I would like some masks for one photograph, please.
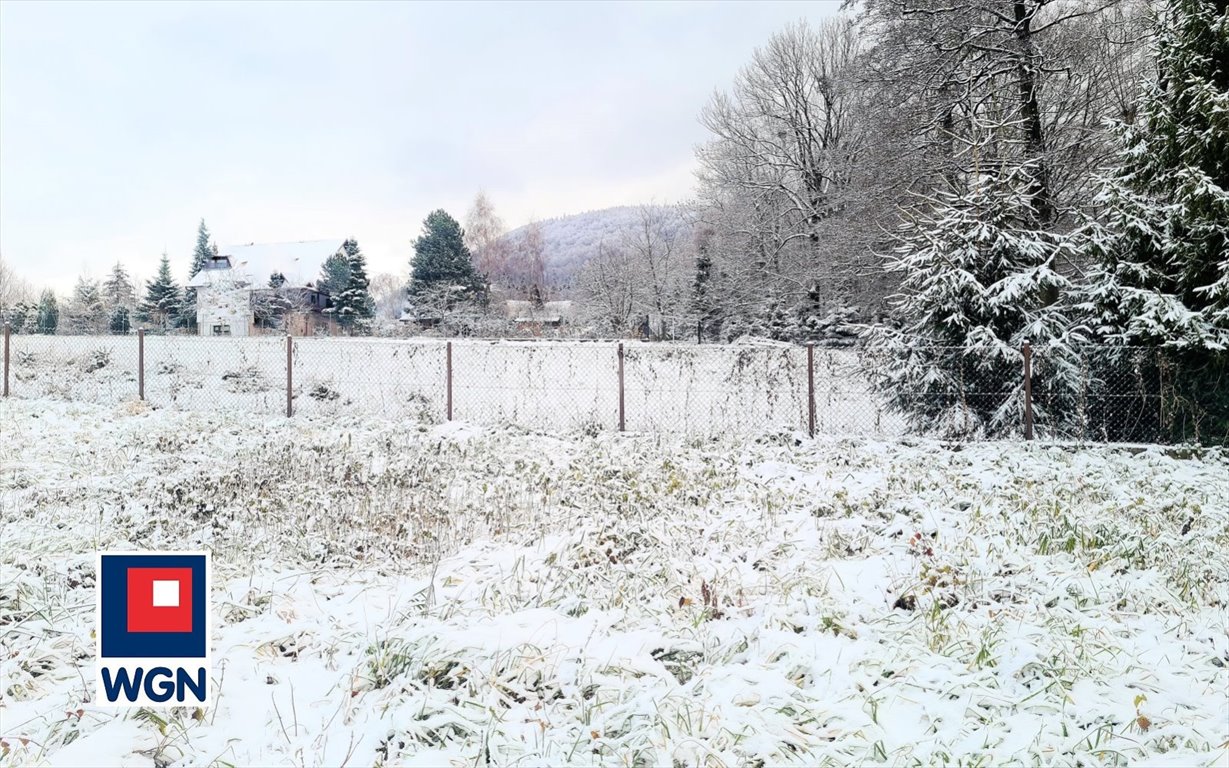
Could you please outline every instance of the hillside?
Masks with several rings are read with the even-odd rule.
[[[545,246],[545,257],[548,279],[554,283],[566,282],[582,269],[597,253],[600,243],[616,244],[640,222],[641,206],[619,206],[539,221]],[[670,212],[675,234],[690,227],[689,214],[686,208],[677,208]],[[511,231],[503,238],[514,250],[522,243],[530,224]]]

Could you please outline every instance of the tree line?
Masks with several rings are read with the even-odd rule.
[[[121,261],[116,263],[103,280],[79,276],[72,294],[62,303],[51,289],[42,290],[37,296],[0,260],[0,317],[17,333],[124,334],[139,326],[165,332],[196,332],[198,294],[194,287],[174,280],[169,256],[163,252],[155,275],[139,288]],[[367,333],[377,304],[371,293],[365,258],[356,240],[346,239],[339,250],[324,261],[320,274],[310,285],[330,298],[322,312],[335,318],[340,329],[352,333]],[[264,283],[248,287],[235,280],[231,287],[249,290],[254,320],[257,326],[273,329],[283,327],[286,315],[295,311],[307,311],[302,298],[302,286],[289,286],[283,273],[273,271]],[[202,218],[188,265],[188,284],[220,252]]]
[[[714,138],[699,150],[701,204],[692,310],[716,327],[783,339],[824,341],[839,327],[865,344],[875,385],[920,428],[960,433],[1009,433],[1021,423],[1021,345],[1029,340],[1038,357],[1034,386],[1046,394],[1037,416],[1054,427],[1087,416],[1086,396],[1108,381],[1131,382],[1140,397],[1156,397],[1146,429],[1229,437],[1229,47],[1226,0],[1070,0],[865,0],[821,25],[797,24],[775,35],[740,73],[731,91],[715,93],[700,117]],[[1101,417],[1094,429],[1128,440],[1132,415]],[[1089,344],[1105,351],[1090,361]]]

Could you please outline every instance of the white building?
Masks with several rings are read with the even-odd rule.
[[[240,245],[223,248],[187,284],[197,292],[197,333],[210,336],[246,336],[261,332],[259,321],[260,307],[276,294],[284,307],[277,330],[303,336],[332,328],[332,318],[321,313],[328,307],[329,295],[314,287],[325,261],[342,249],[342,240],[320,240],[302,242]],[[285,280],[276,289],[270,284],[274,274]]]

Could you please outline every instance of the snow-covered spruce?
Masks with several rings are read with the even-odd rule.
[[[1039,426],[1060,428],[1070,419],[1080,387],[1079,366],[1071,346],[1071,324],[1063,297],[1071,285],[1055,266],[1074,256],[1069,240],[1038,227],[1029,194],[1034,174],[1028,164],[975,175],[964,193],[945,193],[916,211],[900,232],[890,269],[901,277],[901,291],[893,298],[896,326],[872,326],[868,332],[868,371],[877,389],[920,431],[960,437],[1016,435],[1023,421],[1022,344],[1029,340],[1050,364],[1038,370],[1033,385],[1053,393],[1044,406],[1034,409]]]

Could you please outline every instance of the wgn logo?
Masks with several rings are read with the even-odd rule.
[[[207,553],[175,553],[100,553],[98,573],[98,671],[96,703],[120,705],[207,705],[209,673],[207,609],[209,558]]]

